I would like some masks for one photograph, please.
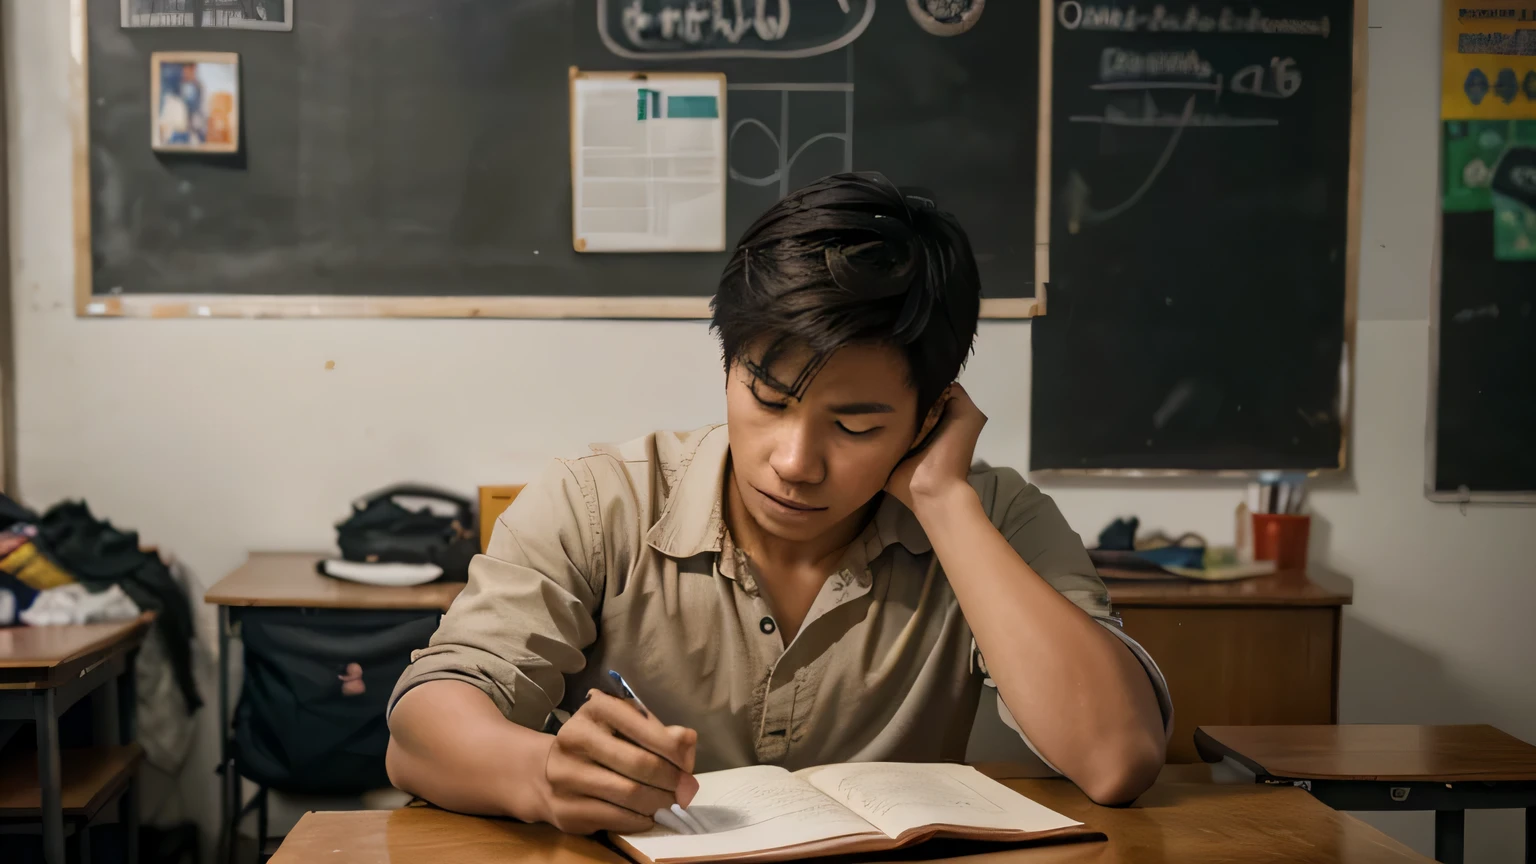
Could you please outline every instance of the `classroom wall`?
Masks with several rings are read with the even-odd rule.
[[[524,481],[550,455],[576,453],[586,441],[620,439],[658,427],[690,427],[722,418],[716,346],[702,324],[508,321],[81,321],[73,315],[70,146],[68,136],[69,4],[58,0],[4,0],[19,482],[13,491],[35,506],[74,496],[182,558],[205,587],[239,564],[247,550],[324,548],[352,496],[400,478],[427,480],[468,491],[479,483]],[[1350,472],[1314,494],[1314,556],[1354,580],[1355,598],[1344,624],[1342,718],[1346,722],[1488,722],[1536,742],[1536,626],[1536,509],[1433,505],[1422,497],[1431,260],[1434,241],[1437,19],[1434,0],[1378,0],[1371,13],[1367,164]],[[1214,542],[1230,541],[1238,487],[1218,481],[1043,482],[1089,541],[1114,516],[1137,513],[1147,528],[1200,532]],[[979,453],[996,465],[1026,463],[1030,325],[987,323],[964,382],[991,417]],[[1523,841],[1517,813],[1468,814],[1468,862],[1516,861]],[[212,830],[215,737],[209,708],[195,757],[182,778],[185,809]],[[1431,816],[1366,817],[1427,854],[1431,851]],[[213,617],[203,614],[200,635],[212,651]]]

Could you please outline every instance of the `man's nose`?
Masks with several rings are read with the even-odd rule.
[[[825,466],[814,437],[805,423],[789,422],[784,425],[769,463],[779,478],[788,484],[813,485],[821,482],[825,476]]]

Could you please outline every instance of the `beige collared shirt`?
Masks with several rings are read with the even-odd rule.
[[[661,721],[698,730],[698,772],[767,762],[791,769],[844,761],[957,761],[963,759],[985,676],[970,629],[916,517],[889,495],[821,589],[796,637],[786,645],[744,557],[736,553],[720,512],[729,441],[723,424],[683,434],[660,432],[622,445],[594,447],[593,456],[556,462],[517,497],[494,528],[487,553],[473,559],[467,584],[426,648],[416,652],[393,693],[391,707],[408,688],[430,680],[461,680],[484,690],[508,719],[535,730],[579,706],[590,688],[604,689],[607,670],[617,670]],[[1123,633],[1084,548],[1051,500],[1012,469],[986,469],[970,477],[992,521],[1035,572],[1127,643],[1149,671],[1168,727],[1172,719],[1166,686],[1149,657]]]

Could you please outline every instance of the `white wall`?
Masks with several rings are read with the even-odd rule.
[[[179,555],[206,586],[227,572],[251,549],[325,548],[349,498],[381,483],[414,477],[460,488],[526,478],[547,456],[657,428],[694,426],[722,417],[717,353],[702,324],[484,321],[81,321],[73,314],[68,107],[68,4],[60,0],[4,0],[5,57],[8,92],[20,495],[38,506],[72,496]],[[1355,580],[1344,631],[1342,719],[1351,722],[1488,722],[1536,742],[1536,563],[1536,510],[1432,505],[1422,497],[1430,274],[1436,180],[1437,4],[1431,0],[1377,0],[1372,15],[1367,164],[1352,466],[1349,476],[1313,493],[1317,522],[1314,557]],[[1086,539],[1117,514],[1138,513],[1147,527],[1199,531],[1215,542],[1230,540],[1237,488],[1224,482],[1045,483]],[[986,324],[965,382],[992,418],[980,450],[993,464],[1026,464],[1030,345],[1028,324]],[[1469,814],[1468,862],[1517,861],[1523,839],[1516,812]],[[206,710],[198,759],[184,777],[188,810],[207,819],[214,810],[212,713]],[[1429,814],[1369,818],[1426,853],[1432,849]],[[212,617],[203,615],[201,636],[212,644]]]

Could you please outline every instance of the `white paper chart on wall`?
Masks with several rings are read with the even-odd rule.
[[[579,252],[717,252],[725,249],[725,190],[724,77],[717,74],[573,73],[571,79],[573,248]]]

